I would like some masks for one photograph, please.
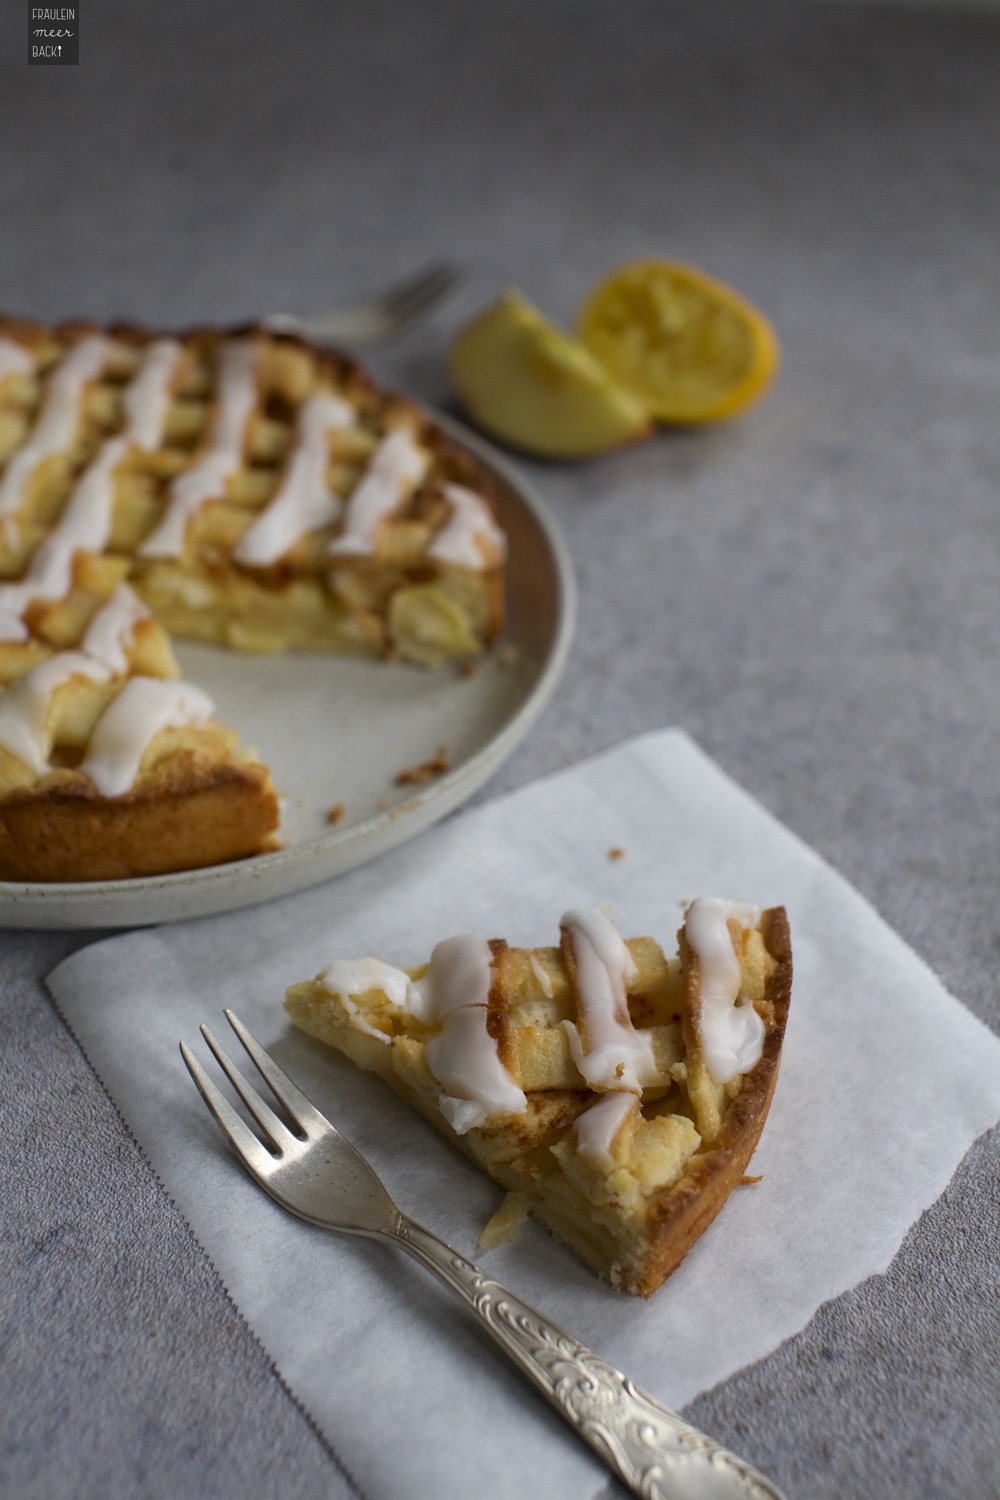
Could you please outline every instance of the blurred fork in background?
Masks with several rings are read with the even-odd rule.
[[[315,343],[341,343],[351,345],[373,345],[390,340],[412,324],[430,313],[453,289],[460,279],[460,271],[445,262],[434,262],[403,281],[366,300],[319,315],[304,317],[283,313],[270,315],[264,319],[264,326],[273,332],[297,335]]]

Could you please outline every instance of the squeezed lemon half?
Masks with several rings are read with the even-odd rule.
[[[779,344],[770,323],[754,306],[729,287],[694,267],[667,261],[647,260],[625,264],[600,283],[589,296],[578,319],[581,339],[601,365],[660,421],[678,423],[710,422],[735,415],[763,393],[775,375],[779,361]]]
[[[549,321],[518,292],[511,290],[459,332],[450,352],[450,373],[456,392],[474,421],[489,433],[527,452],[556,459],[593,456],[648,435],[652,428],[649,413],[640,399],[621,386],[581,342]]]

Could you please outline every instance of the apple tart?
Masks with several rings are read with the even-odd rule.
[[[333,962],[313,980],[290,987],[284,1004],[294,1024],[382,1078],[479,1165],[509,1195],[484,1234],[483,1244],[495,1243],[529,1211],[598,1274],[625,1292],[649,1296],[676,1267],[740,1182],[762,1131],[776,1081],[792,983],[790,941],[784,908],[764,910],[703,896],[688,907],[673,958],[653,938],[622,939],[606,909],[578,909],[563,914],[559,947],[525,950],[474,934],[444,939],[423,968],[404,970],[377,959]]]
[[[107,331],[85,323],[48,328],[0,317],[0,687],[0,879],[97,879],[104,873],[153,873],[233,858],[272,847],[277,805],[266,773],[201,704],[194,722],[194,691],[162,685],[177,675],[166,634],[252,652],[299,650],[344,652],[432,665],[477,655],[493,644],[502,623],[505,538],[495,519],[490,473],[408,401],[377,389],[351,361],[258,328],[161,336],[126,326]],[[95,802],[114,803],[90,774],[89,735],[111,733],[97,721],[117,700],[175,705],[159,734],[179,736],[171,769],[149,744],[112,820],[135,831],[134,856],[111,854],[106,820],[93,821]],[[224,802],[226,837],[156,836],[137,812],[155,799],[154,784],[174,798],[175,814],[211,821]],[[114,597],[119,623],[137,609],[123,666],[109,667],[84,639]],[[112,716],[122,723],[133,709],[119,706]],[[253,812],[240,801],[254,784]],[[162,684],[134,688],[134,677]]]

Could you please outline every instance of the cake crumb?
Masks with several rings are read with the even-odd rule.
[[[435,756],[427,761],[416,766],[405,768],[398,773],[395,779],[395,785],[423,784],[451,770],[447,745],[441,744],[438,748]]]
[[[478,671],[478,663],[474,660],[469,659],[462,662],[459,667],[459,676],[463,678],[471,678],[475,676]]]
[[[390,805],[389,800],[384,798],[378,800],[376,805],[378,810],[386,810]]]
[[[615,846],[608,851],[608,858],[613,861],[618,861],[625,858],[627,851],[623,848]]]
[[[739,1185],[754,1185],[763,1180],[763,1174],[754,1176],[752,1175],[744,1175],[741,1179]]]
[[[345,814],[345,810],[343,802],[338,802],[329,809],[327,818],[330,823],[336,825],[342,821]]]

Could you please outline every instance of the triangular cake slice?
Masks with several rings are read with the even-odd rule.
[[[480,1165],[510,1196],[499,1218],[528,1210],[599,1274],[624,1291],[648,1297],[675,1268],[742,1178],[762,1130],[776,1081],[792,983],[790,941],[784,908],[764,910],[704,897],[689,905],[679,936],[679,953],[669,959],[653,938],[622,940],[607,910],[588,907],[563,914],[559,947],[525,950],[473,934],[446,939],[435,947],[429,965],[406,972],[377,959],[335,961],[313,980],[290,987],[284,1004],[296,1025],[380,1076]]]
[[[274,848],[280,808],[267,768],[214,715],[214,704],[199,687],[182,681],[166,633],[126,583],[118,583],[109,599],[91,599],[77,614],[73,649],[39,651],[39,659],[0,696],[0,880],[40,881],[113,879],[199,868]]]

